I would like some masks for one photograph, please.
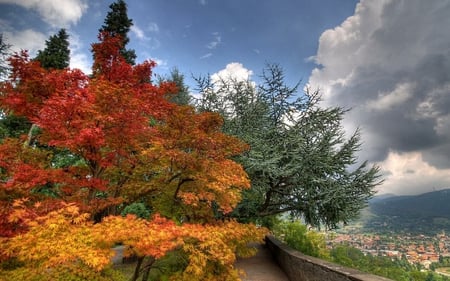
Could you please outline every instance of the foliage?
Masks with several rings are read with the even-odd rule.
[[[249,144],[252,150],[236,157],[237,161],[243,165],[251,180],[252,188],[244,192],[244,197],[233,215],[242,220],[272,215],[286,212],[304,219],[309,224],[333,228],[340,222],[347,222],[356,216],[373,194],[374,187],[380,183],[378,166],[369,168],[365,162],[358,166],[358,161],[355,155],[360,146],[359,130],[346,139],[341,123],[345,110],[341,108],[320,108],[320,96],[318,92],[306,92],[302,94],[297,93],[298,85],[290,87],[285,84],[283,70],[277,65],[268,65],[261,78],[263,82],[257,87],[250,81],[241,81],[230,78],[225,78],[212,84],[210,77],[197,79],[198,87],[203,95],[197,102],[198,111],[211,111],[220,113],[225,119],[224,132],[237,136]]]
[[[20,136],[20,135],[27,134],[31,126],[31,125],[27,119],[21,116],[17,116],[10,114],[0,118],[0,140],[4,139],[8,137],[16,138]]]
[[[35,60],[40,62],[42,68],[47,69],[63,69],[69,67],[70,55],[68,35],[65,29],[60,29],[56,35],[53,35],[45,42],[46,46],[44,50],[39,50]],[[36,137],[37,127],[33,124],[24,116],[16,116],[11,112],[7,115],[2,117],[0,121],[0,140],[7,137],[17,137],[26,133],[28,134],[28,143],[31,144],[35,141]],[[3,59],[3,53],[2,56],[2,61],[7,61]]]
[[[165,82],[155,85],[150,80],[155,62],[148,61],[131,66],[120,53],[121,38],[101,32],[98,43],[92,45],[94,55],[93,76],[88,76],[76,69],[44,69],[37,60],[30,60],[26,52],[13,55],[10,60],[12,69],[10,78],[2,84],[1,104],[6,113],[25,117],[39,129],[35,142],[29,142],[27,135],[12,135],[0,142],[0,261],[13,265],[1,267],[0,275],[22,280],[41,280],[46,275],[55,280],[117,280],[122,278],[111,268],[112,246],[119,243],[126,247],[126,255],[136,257],[138,262],[132,280],[148,280],[150,270],[158,260],[170,253],[179,253],[187,259],[180,272],[173,272],[172,277],[181,280],[238,280],[238,273],[232,266],[237,255],[245,256],[254,252],[246,246],[251,241],[261,241],[266,231],[251,224],[241,224],[225,216],[233,211],[241,198],[241,192],[251,186],[243,167],[231,159],[249,148],[243,142],[222,132],[223,119],[216,113],[197,113],[194,108],[170,103],[166,94],[176,92],[174,84]],[[152,216],[119,215],[124,204],[144,214],[139,202],[152,210]]]
[[[297,250],[307,255],[324,259],[329,259],[330,255],[326,243],[326,238],[324,234],[312,230],[308,230],[306,225],[303,224],[298,221],[283,221],[277,224],[273,230],[274,234],[292,248]]]
[[[144,203],[140,202],[135,202],[131,204],[126,206],[121,213],[122,216],[126,216],[127,214],[131,214],[135,215],[140,218],[142,218],[144,219],[149,217],[150,215],[150,210],[146,207]]]
[[[57,35],[50,36],[49,40],[45,42],[46,46],[44,50],[40,50],[37,55],[35,59],[40,62],[42,67],[46,69],[63,69],[69,66],[70,59],[70,55],[69,42],[68,40],[69,36],[65,29],[60,29]]]
[[[104,23],[99,31],[101,33],[106,33],[113,37],[121,37],[120,53],[127,63],[133,65],[135,64],[136,55],[134,50],[125,48],[129,41],[127,34],[130,30],[131,26],[133,26],[133,22],[132,19],[129,19],[127,13],[127,6],[124,0],[118,0],[109,6],[110,10],[105,18]]]

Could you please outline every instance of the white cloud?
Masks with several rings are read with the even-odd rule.
[[[218,32],[214,32],[213,34],[212,32],[213,38],[214,39],[205,46],[209,49],[216,49],[221,43],[221,37],[219,33]]]
[[[19,31],[7,31],[3,33],[5,38],[8,43],[12,45],[11,47],[12,51],[18,52],[21,50],[27,50],[32,58],[37,54],[37,51],[45,48],[45,41],[48,37],[48,36],[40,32],[30,29]]]
[[[160,47],[160,41],[154,37],[150,37],[145,34],[144,30],[139,27],[138,25],[134,24],[130,29],[131,31],[136,37],[138,39],[141,41],[140,43],[145,45],[146,48],[156,49]]]
[[[236,62],[232,62],[228,64],[227,64],[225,68],[211,75],[211,79],[213,83],[218,82],[224,80],[233,79],[237,81],[246,81],[250,80],[251,76],[253,75],[253,71],[248,69],[243,66],[243,64]]]
[[[200,57],[200,59],[204,59],[208,58],[212,56],[212,53],[206,53],[206,54]]]
[[[142,51],[142,56],[145,60],[149,60],[154,61],[157,65],[157,67],[160,67],[164,69],[168,69],[168,61],[160,58],[154,57],[152,57],[150,53],[144,51],[143,53]]]
[[[146,39],[146,37],[142,29],[141,29],[135,24],[131,26],[130,29],[135,35],[137,38],[142,39]]]
[[[252,87],[256,86],[255,82],[251,80],[251,76],[253,75],[253,71],[246,68],[241,63],[237,62],[232,62],[227,64],[225,68],[211,75],[211,80],[213,87],[220,96],[224,97],[231,94],[238,94],[235,87],[222,87],[228,85],[233,85],[233,83],[229,84],[228,81],[237,82],[242,82],[249,83]],[[233,103],[224,99],[222,105],[226,113],[233,115],[235,109]]]
[[[351,82],[347,78],[352,77],[353,72],[362,62],[367,63],[375,54],[368,53],[365,49],[371,48],[371,35],[380,27],[380,13],[387,0],[371,1],[366,1],[362,0],[357,6],[354,15],[348,18],[340,25],[332,29],[326,30],[320,37],[318,51],[314,58],[316,63],[322,67],[314,69],[309,82],[313,87],[320,86],[327,101],[332,93],[331,86],[335,85],[336,81],[344,81]],[[335,81],[331,85],[326,81]]]
[[[84,45],[81,41],[78,35],[74,33],[69,33],[69,44],[71,53],[70,56],[70,68],[76,68],[82,70],[86,74],[91,74],[92,70],[91,66],[92,64],[92,59],[91,54],[86,53],[86,49]]]
[[[168,62],[166,60],[154,57],[149,59],[155,62],[156,62],[157,66],[160,67],[167,69],[168,65]]]
[[[78,52],[71,54],[70,63],[70,68],[75,69],[75,68],[84,71],[82,72],[88,75],[92,73],[92,70],[91,66],[92,62],[87,54]]]
[[[366,106],[370,109],[381,111],[389,110],[397,106],[402,104],[408,100],[412,95],[412,91],[415,86],[411,83],[402,83],[396,85],[395,89],[391,92],[383,92],[379,93],[376,100],[369,100]]]
[[[444,189],[450,187],[450,169],[440,169],[436,168],[424,161],[422,154],[418,152],[404,153],[393,152],[391,151],[385,161],[378,163],[385,174],[385,182],[380,188],[379,193],[410,194],[416,194],[431,191],[435,189]]]
[[[44,21],[54,27],[66,27],[72,24],[76,24],[88,7],[86,0],[66,0],[62,1],[58,0],[0,0],[0,3],[10,4],[14,4],[19,5],[27,9],[35,10],[42,16]]]
[[[149,31],[153,33],[158,33],[159,31],[159,27],[157,23],[152,22],[150,23],[149,23],[147,28],[148,30]]]

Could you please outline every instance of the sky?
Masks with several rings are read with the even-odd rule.
[[[338,106],[350,109],[343,121],[344,128],[349,134],[360,128],[363,143],[358,155],[360,161],[367,161],[380,167],[384,183],[376,189],[380,194],[391,193],[402,195],[417,194],[450,187],[450,16],[450,1],[445,0],[236,0],[127,0],[128,15],[133,21],[128,48],[135,49],[138,63],[150,58],[158,63],[154,73],[166,75],[176,66],[185,76],[188,85],[195,94],[195,84],[192,78],[210,74],[214,77],[232,75],[236,77],[257,81],[266,63],[277,63],[284,69],[287,81],[291,86],[300,81],[302,86],[320,90],[323,96],[322,106]],[[90,44],[96,42],[98,30],[102,25],[112,0],[0,0],[0,31],[14,50],[27,49],[32,56],[45,47],[45,40],[63,27],[70,33],[71,67],[90,73],[91,62]]]

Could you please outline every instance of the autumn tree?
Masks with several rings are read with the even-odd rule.
[[[118,0],[109,6],[110,10],[105,18],[104,23],[99,31],[101,33],[105,32],[114,37],[116,36],[121,38],[120,51],[121,55],[125,58],[126,62],[132,65],[136,64],[135,63],[136,55],[134,49],[126,49],[126,46],[129,42],[128,33],[133,25],[132,19],[128,18],[127,11],[127,4],[122,0]]]
[[[49,37],[49,38],[45,43],[46,47],[42,50],[39,50],[34,60],[39,61],[43,69],[63,69],[69,67],[70,55],[68,35],[65,29],[60,29],[58,33]],[[9,136],[17,136],[27,132],[28,136],[28,143],[31,144],[36,138],[35,134],[38,132],[38,128],[33,124],[24,116],[18,116],[10,111],[9,114],[5,114],[0,122],[0,139]],[[2,55],[2,59],[6,64],[6,53]]]
[[[11,135],[16,137],[28,131],[30,127],[29,123],[26,119],[12,115],[5,114],[4,110],[0,105],[0,140]],[[8,73],[10,68],[8,62],[8,58],[11,54],[10,53],[10,49],[11,45],[7,43],[3,34],[0,34],[0,80],[2,81],[8,77]],[[0,96],[4,94],[0,91]]]
[[[213,84],[209,77],[197,79],[202,96],[197,103],[198,110],[220,112],[225,118],[224,131],[240,138],[249,144],[251,148],[248,152],[236,157],[237,161],[243,165],[251,180],[252,188],[244,192],[244,198],[233,214],[243,220],[259,218],[276,214],[286,213],[303,218],[310,225],[334,227],[340,222],[347,222],[356,216],[365,205],[374,192],[374,187],[380,183],[378,167],[368,167],[366,162],[359,164],[356,154],[360,146],[360,132],[356,131],[347,139],[341,123],[346,110],[338,107],[323,108],[319,105],[320,99],[319,92],[298,93],[298,85],[291,87],[286,85],[282,68],[278,65],[270,64],[261,75],[262,83],[256,86],[250,81],[239,81],[224,77]]]
[[[26,135],[8,137],[0,143],[0,243],[2,265],[0,275],[13,280],[38,280],[49,276],[56,280],[121,280],[111,267],[112,246],[118,242],[126,247],[126,255],[135,255],[138,259],[133,281],[142,275],[145,281],[155,261],[172,251],[187,258],[182,272],[173,273],[178,280],[238,280],[239,276],[233,266],[236,255],[249,255],[253,251],[246,246],[251,240],[261,241],[264,231],[251,224],[242,224],[226,217],[239,203],[242,191],[251,186],[243,167],[231,159],[249,148],[245,143],[222,132],[223,119],[216,113],[198,113],[194,108],[170,103],[166,96],[177,91],[173,83],[152,84],[150,79],[155,62],[147,61],[133,66],[127,62],[120,52],[121,38],[105,32],[99,34],[99,42],[92,45],[94,56],[93,73],[90,77],[76,69],[44,69],[38,61],[30,59],[26,52],[13,55],[10,60],[12,69],[10,78],[2,86],[1,104],[7,111],[25,117],[39,127],[38,145],[27,145]],[[149,216],[120,215],[125,206],[140,202],[149,208]],[[72,160],[61,163],[60,155],[50,148],[67,151]]]

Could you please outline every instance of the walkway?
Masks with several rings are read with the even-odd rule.
[[[290,281],[285,274],[281,269],[273,258],[268,248],[265,247],[265,245],[258,244],[257,247],[258,250],[257,255],[249,258],[239,258],[236,263],[236,268],[241,269],[246,272],[246,275],[241,277],[242,281]]]

